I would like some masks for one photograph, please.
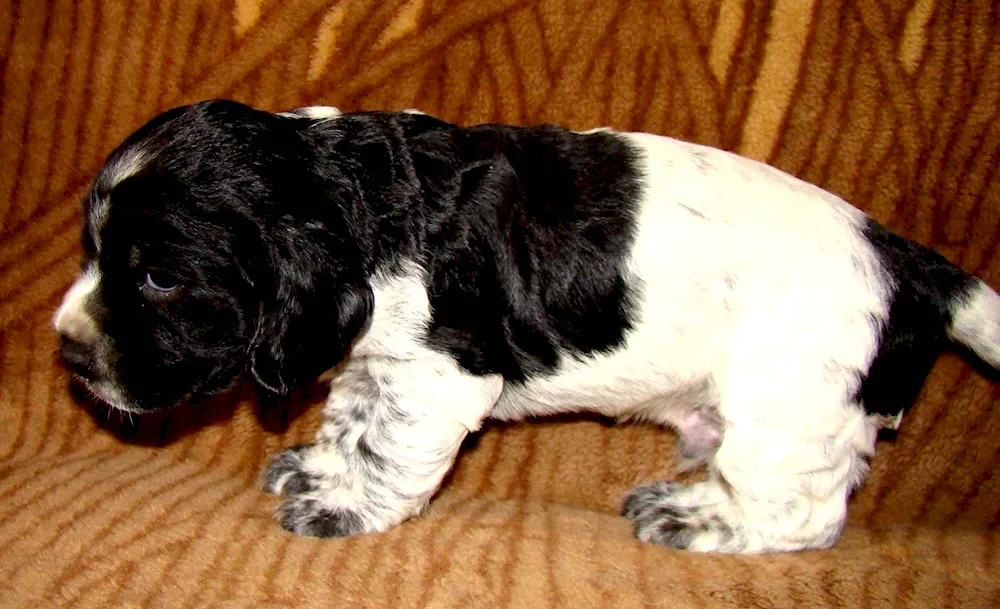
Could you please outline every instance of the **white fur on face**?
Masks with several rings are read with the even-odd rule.
[[[99,331],[94,320],[87,311],[86,304],[94,295],[100,280],[99,271],[95,265],[90,265],[75,281],[64,296],[62,302],[53,317],[53,326],[60,334],[68,337],[75,341],[90,345],[95,344],[99,338]]]
[[[96,322],[88,311],[88,304],[95,295],[101,280],[99,268],[91,263],[76,280],[64,296],[63,300],[53,317],[53,325],[57,332],[68,339],[82,344],[91,350],[94,368],[100,377],[93,380],[81,379],[85,387],[98,399],[115,408],[126,411],[136,411],[123,396],[121,389],[115,381],[107,365],[105,351],[107,346]]]
[[[88,303],[97,297],[96,293],[101,281],[101,272],[96,262],[90,262],[65,295],[53,318],[53,326],[61,335],[90,349],[97,378],[89,380],[81,379],[85,387],[98,399],[117,409],[132,412],[139,412],[127,400],[108,363],[109,346],[98,325],[88,310]],[[90,191],[90,204],[88,212],[87,227],[96,251],[101,251],[101,233],[108,219],[110,201],[107,195],[115,186],[142,170],[153,154],[145,149],[137,146],[126,150],[118,157],[109,161],[102,169]]]
[[[139,172],[149,160],[151,154],[141,147],[134,147],[129,149],[118,159],[106,165],[101,171],[98,181],[101,186],[101,191],[107,193],[124,180]],[[101,231],[106,223],[109,210],[110,202],[107,197],[97,195],[92,193],[92,197],[88,221],[89,230],[96,249],[99,253],[101,246]]]

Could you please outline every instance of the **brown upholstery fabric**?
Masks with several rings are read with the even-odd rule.
[[[942,358],[896,438],[880,444],[867,483],[852,501],[846,534],[833,550],[760,557],[697,555],[636,543],[617,509],[625,489],[639,482],[674,477],[672,433],[649,426],[613,426],[599,419],[571,418],[489,428],[472,440],[429,512],[389,533],[323,542],[287,535],[269,516],[277,501],[258,490],[257,477],[268,456],[281,447],[308,440],[318,423],[319,386],[276,404],[261,401],[248,386],[206,404],[138,419],[103,412],[71,392],[48,320],[79,265],[80,196],[106,154],[127,134],[164,108],[205,98],[230,97],[275,111],[310,104],[334,104],[346,110],[418,108],[456,122],[558,123],[575,128],[602,126],[658,132],[735,150],[818,183],[1000,287],[1000,179],[1000,12],[990,0],[737,1],[515,0],[135,0],[7,0],[0,3],[0,375],[0,607],[589,607],[1000,606],[1000,467],[1000,389],[952,354]]]

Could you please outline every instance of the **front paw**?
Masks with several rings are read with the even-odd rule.
[[[302,494],[285,501],[276,512],[276,517],[283,528],[288,531],[300,535],[319,538],[344,537],[367,532],[364,520],[358,513],[341,507],[331,508],[319,500]]]
[[[264,472],[262,483],[265,491],[288,498],[276,511],[275,516],[283,528],[293,533],[317,538],[342,537],[377,530],[362,515],[364,506],[353,506],[357,509],[338,504],[333,498],[339,494],[338,479],[309,471],[305,463],[312,445],[301,445],[284,450],[277,454]]]
[[[316,476],[305,471],[303,459],[306,452],[312,445],[304,444],[283,450],[275,456],[266,469],[262,478],[262,487],[268,492],[281,496],[293,497],[315,490],[319,484]]]

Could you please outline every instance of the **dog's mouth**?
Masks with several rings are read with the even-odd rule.
[[[74,377],[78,384],[83,387],[91,398],[115,410],[133,414],[148,412],[148,409],[138,408],[124,396],[122,391],[116,384],[104,379],[94,379],[84,377],[74,372]]]
[[[144,410],[136,407],[127,397],[119,385],[102,373],[104,367],[94,353],[92,348],[82,343],[63,336],[61,340],[60,351],[64,364],[72,373],[75,381],[86,390],[89,397],[114,409],[130,413],[138,413]]]

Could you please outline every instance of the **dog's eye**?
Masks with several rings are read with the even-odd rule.
[[[173,277],[168,274],[161,271],[150,271],[146,274],[145,285],[158,292],[165,293],[169,293],[175,290],[178,285],[178,281]]]

